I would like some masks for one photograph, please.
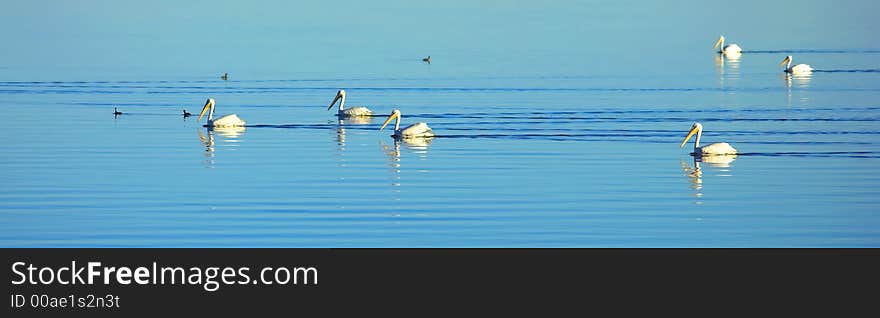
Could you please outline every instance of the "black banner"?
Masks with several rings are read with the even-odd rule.
[[[497,314],[536,310],[540,312],[591,312],[601,307],[621,312],[685,309],[708,305],[722,313],[737,308],[768,305],[784,312],[830,304],[832,300],[843,300],[846,306],[832,308],[837,312],[870,305],[876,301],[876,289],[880,280],[880,252],[876,249],[202,249],[2,249],[7,289],[6,317],[38,315],[48,316],[219,315],[246,315],[269,312],[312,315],[371,314],[421,316],[430,313],[466,315],[474,310]]]

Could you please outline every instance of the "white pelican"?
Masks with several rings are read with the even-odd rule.
[[[734,148],[727,143],[722,142],[720,143],[714,143],[701,147],[700,142],[702,131],[702,125],[699,123],[694,123],[691,129],[681,144],[680,148],[684,146],[691,137],[696,133],[696,138],[694,146],[694,151],[692,154],[696,156],[730,155],[736,154],[738,152]]]
[[[372,116],[372,111],[367,108],[362,106],[354,107],[347,109],[344,108],[345,98],[346,92],[343,90],[339,90],[331,103],[328,108],[328,110],[332,109],[338,99],[340,101],[337,116],[342,117]]]
[[[413,124],[403,129],[400,129],[401,113],[399,110],[395,109],[384,122],[380,128],[380,131],[384,129],[386,125],[396,118],[393,137],[396,139],[403,138],[427,138],[435,136],[432,130],[425,122]]]
[[[791,66],[792,62],[792,56],[789,55],[779,64],[780,66],[785,65],[784,72],[794,74],[807,74],[811,73],[813,69],[810,65],[804,64],[798,64],[794,66]]]
[[[733,55],[738,55],[742,53],[742,49],[736,44],[732,44],[724,45],[725,38],[722,34],[716,42],[713,47],[719,49],[718,53],[728,54]]]
[[[212,98],[208,98],[205,105],[201,111],[197,121],[200,121],[206,111],[210,110],[207,120],[207,124],[206,127],[232,127],[245,126],[246,122],[241,119],[235,114],[231,114],[220,117],[215,120],[213,116],[215,105],[215,100]]]

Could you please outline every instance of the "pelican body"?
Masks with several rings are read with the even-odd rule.
[[[738,151],[729,144],[724,142],[708,144],[704,146],[700,146],[700,142],[703,129],[701,123],[694,123],[691,129],[681,144],[680,148],[684,146],[691,137],[696,133],[696,139],[695,139],[693,155],[696,156],[729,155],[734,155]]]
[[[213,116],[215,105],[215,100],[212,98],[208,98],[198,118],[199,122],[201,119],[208,110],[210,110],[208,115],[206,127],[240,127],[245,126],[246,122],[241,119],[235,114],[231,114],[227,115],[214,119]]]
[[[344,90],[339,90],[331,103],[328,108],[328,110],[332,109],[338,99],[340,101],[337,116],[344,117],[372,116],[372,111],[366,107],[360,106],[350,108],[346,109],[344,106],[346,93]]]
[[[724,45],[725,41],[725,38],[722,34],[712,47],[720,50],[717,53],[737,55],[742,53],[742,49],[736,44],[732,44]]]
[[[794,74],[807,74],[811,73],[813,69],[810,65],[804,64],[798,64],[791,67],[792,61],[792,56],[789,55],[779,64],[780,66],[785,65],[784,72]]]
[[[396,119],[394,129],[394,134],[392,135],[395,139],[420,138],[427,138],[435,136],[431,128],[424,122],[417,123],[410,125],[403,129],[400,129],[401,113],[399,110],[395,109],[384,122],[380,128],[380,131],[384,129],[392,120]]]

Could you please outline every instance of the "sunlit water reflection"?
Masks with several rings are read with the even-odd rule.
[[[300,2],[264,13],[277,17],[241,22],[242,30],[205,27],[199,18],[199,29],[143,30],[99,35],[69,23],[77,33],[6,34],[31,45],[10,45],[0,66],[0,108],[7,119],[0,127],[4,139],[0,170],[0,246],[248,246],[329,247],[494,246],[503,247],[693,247],[880,246],[880,138],[879,51],[856,33],[876,28],[828,22],[783,40],[771,25],[788,21],[759,17],[779,10],[740,10],[748,24],[737,23],[733,37],[746,50],[739,56],[718,55],[711,48],[717,16],[667,9],[667,3],[644,3],[636,11],[626,5],[576,3],[498,4],[489,11],[482,2],[451,2],[430,10],[402,5],[380,10],[395,13],[380,22],[362,12],[377,12],[373,3],[346,3],[354,10],[311,10]],[[741,152],[737,157],[694,158],[678,146],[693,121],[706,124],[705,142],[729,142]],[[249,124],[246,128],[208,129],[194,116],[182,118],[182,109],[199,110],[207,97],[214,97],[224,113],[236,113]],[[419,140],[396,140],[378,127],[393,108],[405,113],[407,123],[428,122],[438,137]],[[345,89],[355,105],[368,105],[376,116],[340,120],[326,103],[340,89]],[[788,76],[777,66],[782,57],[792,54],[818,68],[810,76]],[[126,27],[164,28],[150,19]],[[104,10],[95,10],[90,23],[102,26]],[[691,7],[719,6],[738,11],[724,3],[694,2]],[[95,54],[86,43],[120,50]],[[808,2],[789,11],[814,7]],[[644,48],[662,48],[647,56]],[[431,54],[430,65],[420,59]]]

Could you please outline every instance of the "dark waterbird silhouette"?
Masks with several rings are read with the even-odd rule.
[[[430,55],[422,59],[423,62],[430,64],[431,62],[431,57]]]
[[[118,111],[118,110],[115,106],[114,108],[114,116],[118,116],[123,114],[122,112]]]
[[[221,79],[226,80],[228,80],[228,73],[224,73],[221,77]]]
[[[192,114],[188,112],[184,109],[183,110],[183,116],[184,118],[189,117],[192,115]]]

